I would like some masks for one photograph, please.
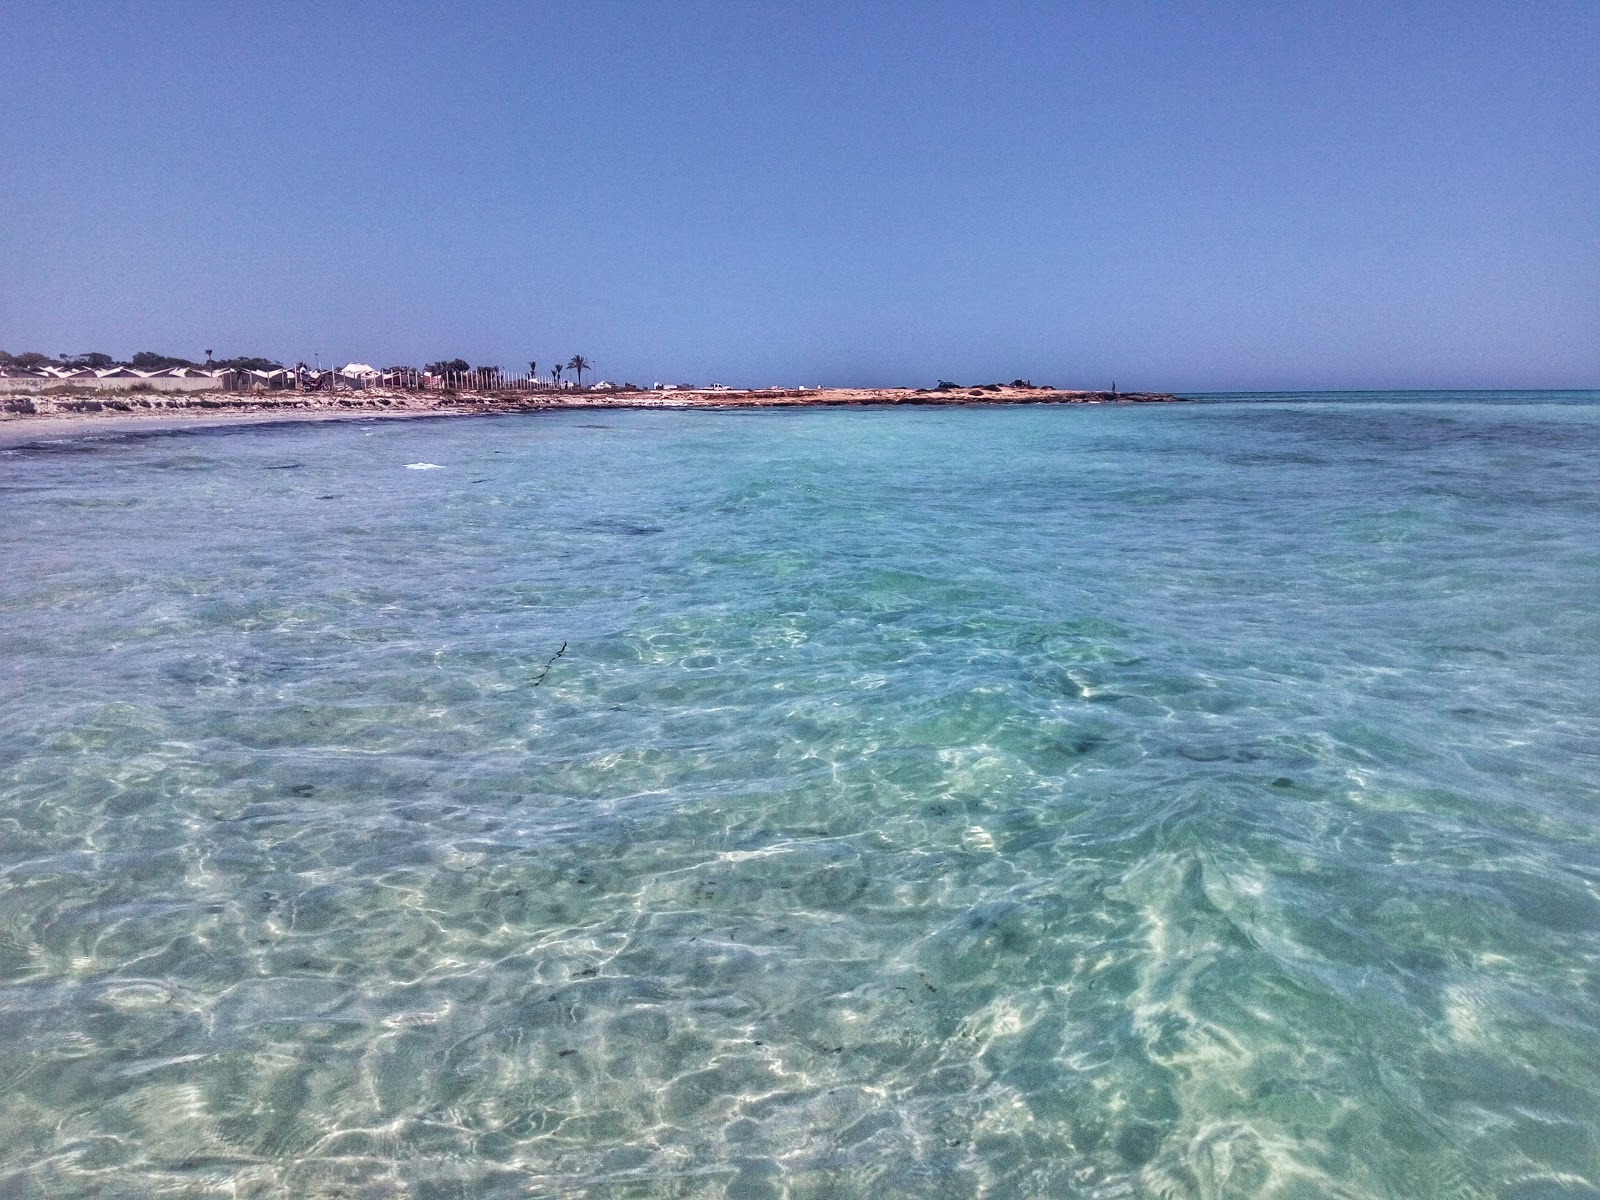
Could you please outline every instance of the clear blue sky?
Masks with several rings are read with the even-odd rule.
[[[1193,390],[1293,387],[1600,386],[1600,2],[1471,3],[600,3],[70,3],[11,0],[0,61],[0,349],[274,356],[398,363],[457,356],[510,368],[585,353],[603,378],[764,384],[980,382],[1023,375],[1060,385]]]

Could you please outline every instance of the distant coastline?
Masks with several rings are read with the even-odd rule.
[[[0,443],[99,431],[147,431],[283,421],[350,418],[454,416],[496,413],[612,409],[707,410],[752,407],[892,407],[1072,404],[1125,404],[1178,402],[1182,398],[1166,393],[1088,391],[992,384],[928,389],[892,388],[843,388],[742,390],[604,391],[515,392],[490,390],[448,392],[374,388],[344,392],[204,392],[190,393],[88,392],[52,388],[0,398]]]

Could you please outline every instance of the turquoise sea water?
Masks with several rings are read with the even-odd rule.
[[[1174,407],[571,414],[328,424],[53,443],[0,456],[0,1193],[10,1196],[351,1197],[1596,1197],[1600,1182],[1600,394],[1217,398]]]

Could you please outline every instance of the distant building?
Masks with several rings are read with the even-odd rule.
[[[0,369],[0,393],[37,392],[47,389],[79,390],[105,392],[189,392],[221,389],[226,384],[214,373],[198,368],[178,368],[149,372],[126,366],[97,369],[47,366],[28,370],[13,368]]]
[[[153,380],[170,379],[216,379],[216,371],[195,367],[180,367],[165,368],[143,373],[145,378]]]
[[[381,382],[382,373],[368,364],[352,362],[339,369],[337,374],[341,382],[350,387],[363,388],[376,385]]]
[[[274,390],[292,387],[296,382],[294,372],[281,368],[265,370],[256,370],[237,368],[224,368],[209,373],[210,377],[216,381],[215,386],[232,391],[251,391]]]

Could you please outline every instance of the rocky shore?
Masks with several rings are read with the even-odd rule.
[[[334,393],[268,392],[242,393],[88,394],[51,390],[0,398],[0,437],[11,444],[22,438],[96,429],[155,429],[172,425],[191,426],[348,417],[466,415],[493,412],[548,411],[606,408],[641,408],[675,410],[745,407],[950,406],[990,404],[1073,404],[1174,402],[1180,398],[1170,394],[1076,391],[995,384],[975,387],[864,389],[729,390],[506,392],[451,392],[374,389]]]

